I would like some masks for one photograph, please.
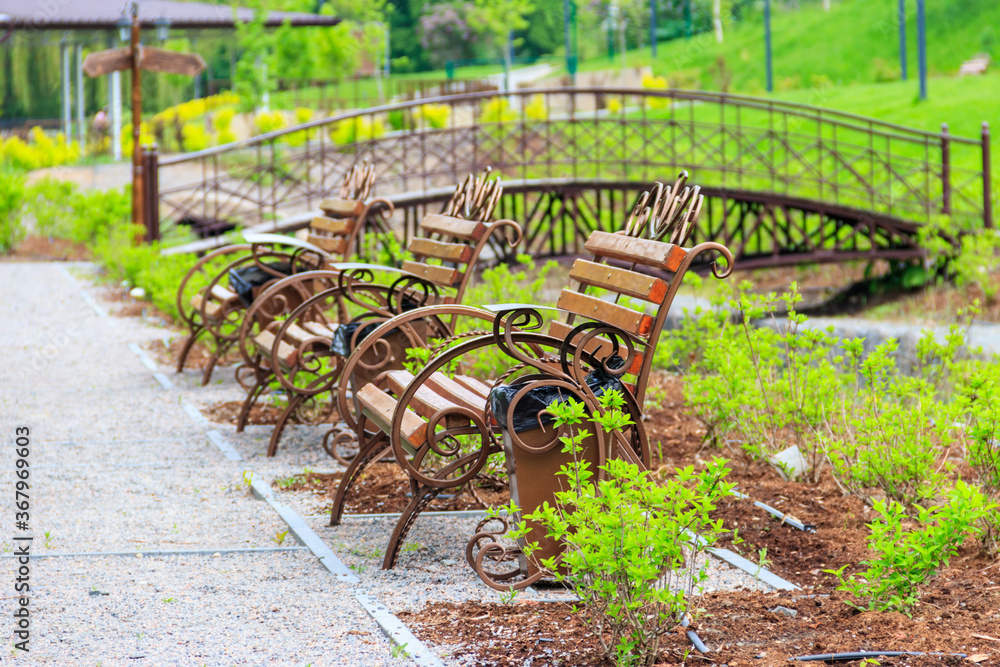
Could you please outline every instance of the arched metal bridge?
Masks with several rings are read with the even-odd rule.
[[[920,225],[938,223],[949,237],[992,225],[989,127],[976,139],[916,130],[850,114],[774,100],[697,91],[576,88],[466,94],[407,102],[346,113],[231,144],[161,160],[154,151],[146,156],[147,189],[147,215],[170,225],[185,219],[207,225],[233,221],[246,226],[283,219],[315,208],[320,200],[337,191],[343,172],[358,159],[371,159],[379,174],[375,192],[396,202],[398,223],[408,235],[424,212],[435,210],[456,181],[489,165],[502,175],[507,188],[498,213],[523,224],[530,254],[539,258],[577,255],[591,229],[617,229],[637,193],[655,180],[670,181],[684,168],[706,194],[707,208],[693,241],[717,240],[733,248],[740,268],[860,259],[907,259],[921,257]]]

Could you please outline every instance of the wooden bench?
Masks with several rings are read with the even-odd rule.
[[[315,421],[310,416],[325,417],[336,404],[336,399],[318,404],[336,385],[345,359],[369,330],[409,308],[426,305],[460,303],[481,253],[489,243],[502,244],[501,229],[512,233],[508,242],[516,246],[521,237],[520,226],[509,220],[488,222],[503,190],[498,179],[490,181],[488,169],[479,179],[469,178],[458,186],[445,211],[462,215],[428,214],[420,223],[421,236],[412,239],[407,249],[412,259],[403,261],[400,268],[348,263],[332,264],[329,271],[308,272],[277,282],[256,300],[245,317],[239,336],[244,372],[250,368],[254,375],[237,422],[237,431],[244,428],[253,404],[276,382],[288,393],[289,401],[276,423],[268,448],[268,457],[275,454],[286,426],[294,416],[301,422]],[[383,370],[403,368],[408,348],[423,346],[428,336],[446,338],[452,334],[452,323],[440,318],[431,318],[384,337],[380,348],[370,353],[367,363],[356,372],[363,384]],[[339,456],[330,435],[323,440],[330,455]],[[373,283],[375,276],[389,276],[389,284]],[[300,301],[287,298],[291,292],[303,293]],[[330,286],[325,290],[316,290],[317,281]],[[333,337],[339,336],[338,350],[333,348]],[[350,318],[350,310],[361,313]]]
[[[511,304],[482,309],[453,305],[429,306],[396,316],[371,333],[346,362],[339,391],[340,415],[355,429],[359,450],[342,477],[331,512],[331,525],[338,525],[348,492],[367,466],[391,453],[408,476],[412,499],[399,518],[386,551],[383,568],[393,568],[402,543],[416,517],[444,490],[459,488],[476,479],[492,455],[503,453],[513,501],[527,513],[546,501],[552,504],[557,484],[555,474],[567,460],[554,429],[543,427],[543,413],[538,406],[528,412],[529,429],[513,420],[518,408],[552,390],[583,402],[589,414],[601,409],[592,382],[620,390],[634,425],[617,433],[603,433],[598,427],[584,443],[585,455],[598,466],[611,457],[623,458],[645,468],[651,452],[641,420],[653,355],[674,296],[693,261],[705,251],[718,251],[726,260],[726,267],[711,266],[719,279],[733,271],[733,255],[718,243],[701,243],[689,249],[682,246],[701,208],[702,197],[679,180],[672,189],[657,187],[641,196],[622,233],[592,232],[584,247],[593,256],[576,260],[570,274],[573,287],[561,290],[556,309],[564,314],[540,334],[545,308]],[[396,371],[382,373],[356,391],[358,410],[346,398],[346,380],[383,335],[424,317],[465,316],[488,323],[492,331],[446,344],[415,376]],[[468,547],[467,558],[486,583],[498,589],[522,588],[545,575],[517,550],[502,546],[498,538],[502,531],[490,532],[482,524]],[[480,350],[499,348],[510,358],[512,368],[501,381],[486,383],[460,375],[450,377],[443,371]],[[543,545],[538,557],[558,555],[560,547],[539,533],[528,536]],[[506,416],[494,412],[506,393],[511,393]],[[495,565],[515,561],[517,568],[496,572]],[[652,228],[655,239],[640,238]]]
[[[375,175],[372,167],[366,163],[351,168],[346,174],[338,197],[325,200],[319,206],[324,215],[315,217],[310,225],[307,244],[282,235],[259,235],[255,242],[226,246],[204,256],[189,270],[180,283],[177,295],[177,307],[188,332],[177,363],[177,372],[182,373],[194,343],[206,333],[210,339],[211,355],[203,373],[202,384],[207,384],[219,359],[237,342],[237,333],[249,300],[256,298],[269,284],[292,273],[321,268],[331,262],[344,261],[353,253],[359,235],[367,224],[378,224],[384,216],[392,215],[393,205],[386,199],[368,199]],[[255,269],[264,282],[242,298],[231,288],[232,275]],[[222,281],[230,281],[230,288],[224,287]]]
[[[990,60],[989,54],[982,54],[962,63],[959,73],[960,76],[971,75],[983,75],[987,71]]]

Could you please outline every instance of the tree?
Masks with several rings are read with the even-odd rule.
[[[471,28],[476,32],[488,38],[498,47],[502,49],[505,62],[505,70],[509,73],[511,66],[510,49],[506,48],[508,38],[511,32],[523,30],[529,25],[525,17],[533,11],[534,7],[532,0],[474,0],[473,5],[469,8],[468,21]]]

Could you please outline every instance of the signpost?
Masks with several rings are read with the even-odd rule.
[[[145,70],[194,76],[205,68],[205,61],[198,55],[142,46],[140,42],[140,24],[137,14],[137,5],[132,3],[131,42],[129,48],[111,49],[89,54],[84,61],[83,70],[91,78],[131,69],[132,75],[133,146],[132,161],[132,223],[144,225],[147,229],[147,240],[151,240],[149,221],[144,218],[142,151],[140,143],[141,127],[141,98],[140,71]]]

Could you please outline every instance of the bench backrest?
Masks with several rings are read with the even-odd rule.
[[[489,221],[503,191],[499,177],[490,180],[490,167],[476,179],[471,175],[459,185],[441,214],[427,214],[420,223],[420,235],[412,239],[407,249],[414,259],[403,261],[401,268],[433,284],[441,290],[441,294],[434,300],[438,303],[460,303],[479,256],[494,233],[506,229],[513,233],[512,245],[519,243],[521,236],[520,225],[510,220]]]
[[[639,406],[643,405],[653,355],[671,305],[686,272],[697,255],[708,250],[717,250],[728,260],[723,274],[713,265],[716,276],[728,275],[732,268],[733,258],[729,250],[717,243],[703,243],[691,248],[683,248],[705,200],[696,188],[683,187],[688,175],[684,171],[673,187],[665,188],[658,182],[651,192],[641,194],[623,232],[614,233],[593,231],[584,246],[593,258],[575,260],[569,277],[578,283],[578,289],[563,289],[556,306],[571,313],[565,322],[555,321],[550,325],[549,334],[564,340],[569,338],[578,317],[610,325],[627,332],[635,347],[635,354],[626,373],[634,376],[635,396]],[[612,351],[611,339],[598,337],[591,341],[587,350],[602,358]],[[582,332],[573,337],[577,340],[583,336]],[[643,233],[653,238],[642,238]]]
[[[334,256],[336,261],[346,261],[354,251],[357,237],[363,226],[373,202],[368,199],[375,177],[374,166],[365,161],[361,164],[355,164],[346,173],[337,198],[324,199],[319,206],[324,215],[314,217],[310,223],[307,241]]]

